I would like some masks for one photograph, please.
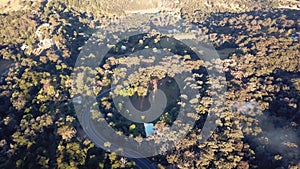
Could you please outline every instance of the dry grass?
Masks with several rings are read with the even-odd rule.
[[[279,8],[281,8],[294,9],[299,10],[300,8],[300,1],[298,0],[286,0],[284,1],[280,1],[279,4]]]
[[[0,0],[0,13],[5,13],[9,11],[13,11],[22,9],[23,7],[23,5],[21,5],[21,1],[17,0]]]

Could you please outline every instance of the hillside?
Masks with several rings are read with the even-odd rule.
[[[1,1],[0,27],[0,168],[41,169],[55,168],[70,169],[108,168],[112,169],[125,168],[129,169],[142,168],[180,168],[271,169],[278,168],[296,169],[300,168],[300,23],[300,10],[296,0],[283,1],[237,0],[206,0],[201,2],[194,0],[150,0],[141,2],[136,0],[117,0],[107,1],[97,0],[5,1]]]
[[[141,11],[146,10],[154,12],[158,10],[165,10],[182,9],[183,15],[192,15],[196,11],[203,13],[208,14],[212,12],[243,12],[250,11],[254,9],[269,8],[280,8],[299,9],[300,5],[300,2],[296,0],[274,0],[270,1],[250,0],[217,0],[213,1],[209,0],[200,1],[192,0],[178,0],[174,1],[170,0],[151,0],[143,2],[136,0],[131,0],[127,1],[123,0],[114,1],[90,0],[63,0],[67,6],[68,7],[73,8],[82,12],[94,13],[95,16],[108,15],[123,15],[126,13],[138,12]],[[16,1],[6,0],[1,0],[0,11],[5,12],[13,10],[22,10],[27,9],[23,7],[30,5],[31,0],[20,0]],[[32,1],[35,2],[44,2],[47,0]]]

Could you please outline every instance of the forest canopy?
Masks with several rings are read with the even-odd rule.
[[[265,1],[255,0],[247,1],[207,0],[202,3],[192,0],[179,0],[174,2],[168,0],[150,1],[142,7],[134,1],[99,1],[95,0],[25,1],[5,1],[0,7],[0,162],[0,168],[145,168],[148,164],[160,168],[288,168],[293,169],[300,168],[300,138],[299,134],[300,114],[300,36],[299,1],[287,0]],[[141,159],[129,158],[106,150],[115,146],[109,141],[103,143],[104,150],[89,137],[75,110],[77,104],[83,107],[80,114],[86,115],[87,106],[82,97],[99,96],[94,100],[97,109],[89,112],[93,123],[104,121],[119,134],[125,135],[139,143],[144,139],[155,142],[162,139],[171,140],[179,133],[191,128],[185,137],[169,149],[158,155]],[[171,38],[153,30],[137,39],[126,39],[116,44],[110,44],[107,37],[114,31],[123,30],[123,23],[127,18],[131,26],[145,30],[149,29],[144,21],[159,28],[167,28],[173,33],[182,28],[194,33],[203,43],[210,42],[218,54],[218,59],[201,58],[196,60],[191,48],[173,45]],[[156,134],[146,137],[144,123],[128,120],[118,109],[130,115],[135,113],[125,109],[126,102],[114,103],[112,99],[129,97],[136,109],[142,112],[151,106],[151,99],[159,99],[149,93],[163,91],[167,100],[166,105],[159,117],[152,121]],[[110,49],[103,63],[93,68],[88,67],[76,67],[76,62],[87,42],[98,45],[103,43]],[[209,112],[217,117],[217,126],[207,140],[202,141],[201,133]],[[180,108],[190,106],[190,112],[185,115],[196,123],[192,127],[174,121],[179,117]],[[82,63],[97,60],[98,51],[90,49],[90,53]],[[222,93],[226,100],[220,101],[212,99],[220,97],[219,92],[223,90],[222,86],[214,85],[219,81],[226,85],[226,90]],[[148,57],[131,53],[141,49],[148,49],[153,56]],[[180,84],[187,90],[197,90],[198,94],[194,97],[181,91]],[[175,76],[181,76],[186,70],[192,77],[186,77],[180,83],[176,81]],[[172,125],[182,125],[182,129],[174,133],[169,132]],[[157,58],[160,52],[170,52],[165,57]],[[213,71],[216,75],[212,77],[207,71]],[[177,34],[178,39],[188,34]],[[77,81],[71,76],[76,71]],[[102,34],[97,32],[104,29],[108,31]],[[142,114],[138,119],[145,120]],[[129,72],[135,67],[135,72]]]

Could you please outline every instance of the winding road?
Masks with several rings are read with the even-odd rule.
[[[101,136],[101,135],[98,130],[97,130],[93,124],[93,121],[90,109],[91,106],[88,106],[84,111],[81,116],[81,124],[83,128],[83,129],[89,138],[99,147],[103,147],[104,143],[108,141],[107,140]],[[156,169],[158,168],[157,165],[148,159],[147,158],[143,158],[143,156],[139,154],[139,153],[129,149],[124,148],[122,149],[126,150],[125,149],[127,150],[125,152],[124,150],[125,156],[131,156],[142,157],[140,158],[129,158],[131,159],[135,162],[138,167],[138,168],[145,169]],[[115,88],[110,88],[96,97],[98,102],[98,99],[99,101],[101,97],[109,92]],[[115,150],[119,148],[121,148],[121,146],[117,145],[112,143],[110,147],[111,150]]]

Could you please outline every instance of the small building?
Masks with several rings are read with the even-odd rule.
[[[147,137],[151,135],[155,134],[154,127],[153,123],[144,123],[145,130],[146,136]]]
[[[298,36],[292,36],[292,40],[294,41],[298,41]]]
[[[298,32],[295,33],[291,35],[291,39],[295,42],[298,42],[300,39],[300,33]]]
[[[47,49],[51,47],[54,43],[52,39],[42,39],[44,40],[40,40],[39,44],[38,42],[38,47],[43,49]]]
[[[21,46],[21,50],[25,51],[23,50],[28,49],[28,45],[24,44]]]

